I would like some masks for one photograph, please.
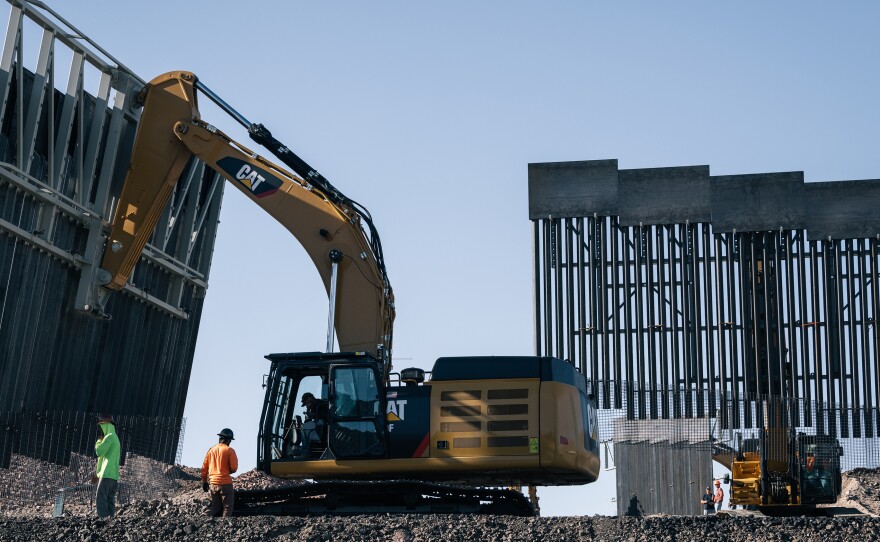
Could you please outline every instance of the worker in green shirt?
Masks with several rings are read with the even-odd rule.
[[[121,448],[119,439],[116,433],[115,424],[112,416],[108,414],[98,414],[98,423],[102,436],[95,444],[95,452],[98,458],[96,471],[92,481],[97,483],[96,502],[98,517],[109,517],[115,515],[115,502],[117,491]]]

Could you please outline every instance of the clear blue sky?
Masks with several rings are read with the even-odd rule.
[[[527,355],[533,353],[531,224],[527,212],[527,163],[616,158],[623,169],[708,164],[713,175],[802,170],[807,181],[880,178],[880,32],[880,2],[545,1],[345,2],[120,1],[52,1],[55,9],[144,79],[175,69],[188,69],[253,122],[261,122],[345,193],[371,210],[383,240],[388,270],[397,301],[394,353],[397,367],[429,367],[441,355]],[[327,297],[304,252],[287,233],[231,187],[227,188],[185,413],[187,425],[183,464],[197,466],[221,427],[232,427],[243,471],[254,467],[267,352],[323,350],[326,336]],[[543,515],[615,514],[613,473],[604,472],[599,483],[581,488],[539,489]],[[203,106],[204,118],[251,146],[234,122]]]

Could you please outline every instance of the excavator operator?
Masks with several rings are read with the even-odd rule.
[[[301,398],[301,405],[306,407],[306,420],[320,421],[326,423],[326,420],[328,412],[328,404],[326,400],[318,399],[311,393],[306,391]]]
[[[326,447],[327,420],[328,416],[328,402],[321,399],[317,399],[311,392],[307,392],[302,395],[301,401],[301,405],[306,408],[306,420],[302,427],[304,450],[308,456],[312,452]]]

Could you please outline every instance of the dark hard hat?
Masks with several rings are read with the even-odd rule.
[[[234,440],[233,432],[232,430],[228,428],[223,428],[218,434],[218,436],[222,437],[227,438],[230,440]]]
[[[115,423],[115,422],[112,415],[111,414],[103,413],[99,413],[97,416],[97,422],[98,424],[103,423]]]

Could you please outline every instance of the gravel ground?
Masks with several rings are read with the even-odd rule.
[[[838,541],[877,540],[880,535],[880,517],[833,518],[769,518],[750,516],[722,516],[701,517],[670,516],[645,518],[577,517],[536,518],[422,515],[418,516],[288,517],[213,518],[189,517],[123,516],[105,520],[78,517],[55,520],[42,518],[0,521],[0,540],[21,541],[39,540],[92,541],[104,540],[111,541],[225,540],[230,542],[256,540],[301,541],[363,541],[386,540],[398,542],[433,541],[502,541],[545,540],[562,541],[585,540],[656,541],[713,540],[750,541]]]
[[[232,542],[251,540],[306,541],[362,541],[385,540],[396,542],[458,541],[589,540],[654,541],[726,540],[735,541],[825,541],[880,540],[880,470],[858,469],[845,474],[843,492],[836,513],[862,514],[831,517],[772,518],[742,513],[711,516],[658,516],[643,518],[592,516],[525,518],[504,516],[432,515],[402,515],[283,517],[258,516],[254,517],[210,518],[204,515],[207,503],[195,470],[183,467],[180,473],[180,488],[161,499],[131,503],[120,508],[116,517],[106,520],[96,519],[83,507],[66,508],[67,518],[52,519],[50,506],[5,507],[0,515],[0,541],[58,540],[69,541],[123,541],[222,540]],[[252,470],[236,478],[236,486],[243,489],[272,487],[285,482]]]

